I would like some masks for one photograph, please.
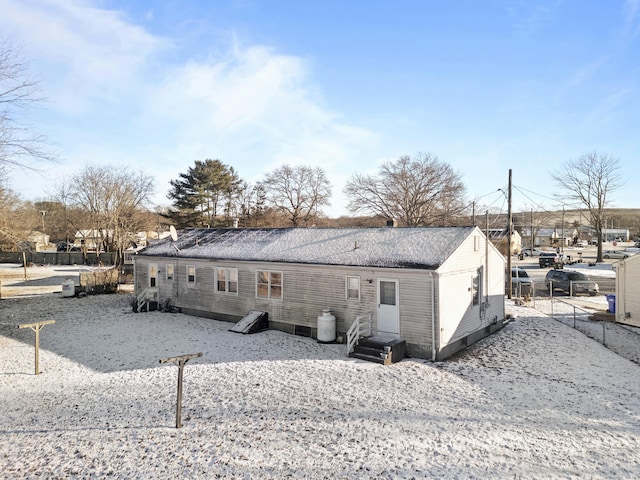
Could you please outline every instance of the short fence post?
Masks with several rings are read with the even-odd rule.
[[[603,320],[602,324],[603,326],[603,346],[606,346],[606,340],[605,336],[606,328],[606,321]]]
[[[576,326],[576,308],[574,304],[573,309],[573,327],[575,330]]]

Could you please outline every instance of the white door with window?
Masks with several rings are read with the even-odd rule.
[[[379,333],[386,333],[396,335],[400,334],[399,323],[398,287],[399,283],[398,280],[386,279],[378,279],[378,301],[377,324],[377,329]]]
[[[158,265],[154,263],[155,264],[149,264],[149,287],[155,287],[157,286],[158,266]]]

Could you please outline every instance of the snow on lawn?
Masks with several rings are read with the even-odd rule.
[[[0,300],[0,470],[5,478],[293,478],[615,478],[640,478],[640,366],[618,355],[577,331],[529,307],[507,306],[516,317],[504,329],[444,363],[409,358],[388,367],[346,358],[344,345],[326,344],[272,330],[248,336],[229,332],[230,323],[172,313],[132,313],[129,293],[64,299],[60,293]],[[190,361],[184,369],[183,428],[175,429],[175,403],[178,367],[159,363],[163,357],[199,352],[204,356]],[[57,321],[41,330],[40,375],[34,375],[34,332],[14,325],[48,319]]]

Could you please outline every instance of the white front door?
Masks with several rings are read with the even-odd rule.
[[[158,265],[154,263],[153,264],[149,264],[149,287],[156,287],[157,285],[158,269]]]
[[[399,329],[398,280],[382,279],[378,279],[378,299],[377,328],[378,332],[399,335],[400,331]]]

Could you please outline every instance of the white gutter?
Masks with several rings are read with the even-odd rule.
[[[431,280],[431,294],[432,306],[431,310],[432,310],[431,316],[432,336],[432,361],[436,361],[436,342],[435,319],[435,308],[436,304],[435,299],[435,276],[433,271],[430,272]]]

